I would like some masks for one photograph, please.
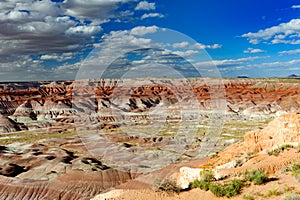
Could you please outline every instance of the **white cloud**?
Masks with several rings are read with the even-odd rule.
[[[138,4],[135,8],[135,10],[155,10],[156,8],[155,3],[150,3],[146,1],[142,1],[138,3]]]
[[[131,30],[130,34],[134,35],[138,35],[140,36],[150,33],[155,33],[158,29],[158,27],[156,26],[151,26],[147,27],[143,26],[138,26],[140,27],[136,27]]]
[[[130,0],[88,0],[90,1],[84,0],[68,0],[63,2],[62,6],[65,11],[65,14],[73,16],[81,20],[83,20],[88,19],[92,21],[92,24],[100,24],[106,22],[110,18],[111,18],[115,17],[116,13],[112,11],[117,9],[119,4],[128,2]]]
[[[175,48],[185,48],[189,46],[189,43],[187,42],[182,42],[180,43],[175,43],[172,45],[174,49]]]
[[[186,57],[200,53],[198,52],[200,51],[192,50],[189,50],[185,51],[174,51],[173,53],[178,55],[182,57]]]
[[[196,43],[194,46],[195,48],[200,49],[217,49],[222,47],[223,46],[219,44],[207,45],[199,43]]]
[[[148,33],[155,33],[158,27],[153,26],[147,27],[143,26],[139,26],[129,30],[111,31],[110,33],[106,34],[102,37],[102,43],[94,45],[98,47],[98,49],[95,49],[95,52],[91,51],[89,59],[85,62],[91,66],[92,70],[99,70],[99,67],[105,67],[109,65],[117,58],[129,52],[137,49],[146,48],[159,48],[158,44],[153,44],[152,40],[143,36]],[[93,77],[94,75],[87,72],[87,76]],[[101,63],[101,66],[98,64]]]
[[[0,8],[0,56],[7,57],[14,55],[43,54],[60,53],[73,52],[82,50],[94,43],[94,36],[100,33],[102,29],[100,24],[108,21],[112,18],[131,16],[133,13],[127,10],[123,11],[117,10],[121,3],[126,3],[132,0],[91,0],[87,2],[86,0],[66,0],[62,2],[54,2],[50,0],[34,1],[10,0],[6,0],[5,3],[1,3]],[[88,24],[85,20],[92,22]]]
[[[79,63],[71,64],[64,64],[56,68],[46,68],[42,65],[42,61],[38,60],[34,60],[28,56],[22,56],[16,60],[6,63],[0,62],[0,79],[3,81],[22,81],[45,80],[73,80],[78,70],[80,65]]]
[[[300,9],[300,5],[293,5],[292,8],[295,9]]]
[[[142,20],[148,18],[162,18],[165,16],[163,14],[159,13],[146,13],[142,15],[141,18]]]
[[[292,55],[290,54],[296,54],[300,53],[300,49],[296,49],[294,50],[282,51],[277,54],[283,55],[288,54]]]
[[[271,67],[276,68],[274,67],[278,68],[282,68],[280,69],[284,70],[290,67],[294,66],[298,66],[300,64],[300,60],[291,60],[289,61],[285,61],[281,62],[277,61],[278,62],[272,62],[256,64],[249,65],[250,67],[263,68],[273,68]]]
[[[240,65],[246,62],[251,61],[252,61],[262,58],[262,57],[257,56],[255,57],[248,57],[244,58],[232,59],[219,60],[215,60],[212,62],[216,65]]]
[[[288,44],[300,44],[300,19],[293,19],[286,23],[282,23],[276,26],[271,27],[266,29],[259,30],[258,32],[254,33],[250,32],[242,35],[242,37],[247,38],[249,42],[253,44],[257,44],[263,41],[265,41],[272,44],[281,44],[279,43]]]
[[[190,44],[188,42],[184,41],[185,42],[176,43],[172,44],[172,47],[175,48],[185,48],[194,49],[198,49],[202,50],[203,49],[217,49],[222,47],[222,45],[218,44],[208,45],[200,43]]]
[[[234,59],[232,59],[216,60],[201,62],[199,62],[195,65],[200,66],[214,65],[219,66],[232,66],[243,65],[250,61],[254,61],[254,60],[266,58],[266,56],[256,56],[254,57],[249,57]]]
[[[67,61],[76,57],[78,61],[81,52],[91,47],[98,40],[96,36],[102,31],[102,24],[111,20],[130,18],[134,12],[127,10],[122,10],[121,5],[125,4],[132,0],[65,0],[61,2],[55,2],[51,0],[34,0],[30,1],[16,0],[7,0],[0,2],[0,80],[36,80],[62,78],[66,79],[70,78],[74,79],[76,72],[74,67],[65,63],[58,63],[58,67],[49,68],[44,66],[49,60],[63,62]],[[135,43],[150,42],[146,40],[132,38],[131,44]],[[62,69],[69,69],[64,71]]]
[[[244,53],[252,53],[250,54],[259,53],[266,52],[264,50],[251,48],[246,48],[248,49],[244,50]]]
[[[55,60],[60,62],[72,59],[74,54],[70,52],[68,53],[64,53],[60,55],[58,54],[46,54],[41,56],[40,59],[41,60]]]
[[[103,29],[99,26],[95,26],[91,25],[92,26],[86,25],[85,26],[81,26],[71,27],[67,30],[66,31],[65,33],[68,35],[75,36],[92,36],[97,34],[101,32],[102,30]]]

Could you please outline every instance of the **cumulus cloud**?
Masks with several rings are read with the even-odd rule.
[[[162,18],[165,16],[163,14],[159,13],[146,13],[142,15],[141,18],[142,20],[148,18]]]
[[[74,53],[68,52],[70,53],[57,54],[53,53],[55,54],[47,54],[40,56],[40,60],[53,60],[61,62],[64,61],[72,59],[74,55]]]
[[[188,50],[186,51],[174,51],[173,53],[178,55],[182,57],[188,57],[192,55],[198,54],[199,52],[200,51],[192,50]]]
[[[119,9],[122,4],[125,4],[133,0],[91,0],[87,2],[86,0],[67,0],[56,2],[49,0],[34,0],[30,1],[14,0],[6,0],[0,4],[0,65],[0,79],[5,80],[9,77],[14,80],[20,79],[24,80],[49,79],[60,76],[61,79],[63,73],[57,72],[63,69],[62,67],[51,68],[44,66],[48,61],[63,62],[76,58],[78,62],[78,57],[82,52],[92,47],[94,43],[98,41],[96,36],[102,33],[102,24],[113,19],[116,20],[133,15],[132,11]],[[69,71],[67,73],[69,75],[76,72],[71,66],[68,66]],[[56,65],[69,65],[65,63],[60,63]]]
[[[58,53],[73,52],[83,50],[91,44],[95,42],[95,35],[99,34],[102,30],[101,24],[109,21],[114,18],[115,19],[133,15],[133,12],[126,10],[117,10],[121,4],[127,3],[132,0],[91,0],[87,2],[84,0],[67,0],[60,2],[56,2],[49,0],[34,1],[11,0],[6,0],[5,3],[1,3],[0,8],[0,55],[10,54],[21,55],[25,55],[29,53],[35,54],[36,53],[41,54]]]
[[[295,9],[300,9],[300,5],[293,5],[292,8]]]
[[[300,60],[298,59],[294,60],[286,61],[279,62],[281,61],[274,62],[262,63],[258,64],[254,64],[250,65],[250,67],[263,68],[275,68],[275,67],[280,69],[283,70],[281,69],[286,69],[288,67],[298,66],[300,64]]]
[[[195,48],[200,49],[217,49],[222,47],[223,46],[219,44],[207,45],[199,43],[197,43],[193,46],[195,46]]]
[[[114,17],[116,14],[115,10],[117,9],[119,4],[128,2],[129,0],[93,0],[85,1],[87,0],[67,0],[63,2],[62,6],[63,10],[64,8],[65,14],[73,16],[81,20],[87,20],[85,19],[91,20],[93,24],[100,24],[104,22],[107,22],[108,19]]]
[[[187,62],[178,63],[179,60],[184,60],[186,59],[193,63],[197,60],[211,60],[206,54],[201,53],[204,48],[218,48],[222,45],[205,45],[189,40],[184,40],[171,43],[169,39],[174,36],[174,32],[170,32],[166,29],[162,29],[155,26],[140,26],[127,30],[112,31],[106,34],[101,38],[101,43],[94,45],[98,48],[91,52],[88,59],[84,63],[84,67],[81,68],[82,73],[77,78],[99,78],[102,72],[105,71],[107,77],[119,77],[124,71],[135,68],[140,69],[139,66],[147,64],[156,64],[174,67],[183,70],[190,67]],[[204,72],[207,68],[200,68]],[[109,73],[105,70],[109,68]]]
[[[155,3],[150,3],[146,1],[142,1],[138,3],[138,4],[135,8],[135,10],[155,10],[156,8]]]
[[[189,43],[187,42],[181,42],[179,43],[175,43],[172,45],[174,49],[175,48],[185,48],[189,46]]]
[[[18,55],[37,54],[61,53],[79,51],[86,48],[90,44],[94,43],[94,36],[102,31],[101,23],[105,22],[116,16],[115,11],[120,3],[129,2],[126,0],[106,0],[102,1],[92,0],[87,3],[82,0],[69,0],[61,2],[54,2],[50,0],[34,1],[9,0],[0,5],[0,55],[8,55],[13,54]],[[117,12],[131,14],[126,11],[122,12]],[[87,22],[83,20],[88,20]]]
[[[143,26],[138,26],[140,27],[135,27],[129,32],[133,35],[137,35],[141,36],[149,33],[155,33],[158,29],[158,27],[156,26],[151,26],[147,27]]]
[[[23,56],[11,61],[6,63],[2,62],[0,64],[0,79],[3,81],[21,81],[44,80],[71,80],[75,78],[76,73],[78,70],[80,65],[79,63],[71,64],[64,64],[59,67],[55,68],[45,68],[42,64],[43,60],[35,60],[28,56]]]
[[[253,44],[257,44],[263,41],[265,41],[272,44],[300,44],[300,19],[293,19],[286,23],[282,23],[276,26],[271,27],[266,29],[259,30],[259,31],[254,33],[250,32],[242,35],[242,37],[247,38],[248,41]]]
[[[85,60],[85,64],[89,69],[85,71],[84,77],[89,77],[99,76],[99,74],[95,74],[94,71],[101,70],[108,66],[116,59],[131,51],[138,49],[147,48],[160,48],[159,44],[153,44],[151,38],[142,37],[149,33],[155,33],[158,27],[154,26],[147,27],[143,26],[138,26],[130,30],[126,30],[112,31],[104,35],[101,39],[102,42],[98,44],[95,44],[96,49],[89,54],[89,59]],[[126,65],[127,60],[123,60],[125,63],[119,63],[120,67]],[[101,63],[101,65],[98,64]],[[96,77],[94,78],[100,78]]]
[[[242,52],[246,53],[250,53],[252,54],[256,53],[260,53],[265,52],[265,51],[261,49],[248,48]]]
[[[103,29],[99,26],[95,26],[85,25],[86,26],[81,26],[71,27],[67,30],[66,31],[65,33],[68,35],[73,36],[78,36],[82,37],[91,36],[95,35],[101,32],[102,30]]]
[[[175,48],[181,48],[198,49],[200,50],[205,49],[217,49],[222,47],[222,45],[218,44],[207,45],[205,44],[199,43],[189,44],[188,42],[184,41],[185,42],[181,42],[172,44],[172,47]]]
[[[256,56],[254,57],[249,57],[233,59],[215,60],[213,60],[209,62],[198,62],[197,65],[200,66],[204,66],[213,64],[220,67],[236,66],[240,65],[244,65],[248,63],[250,61],[254,61],[254,60],[266,58],[266,56]]]
[[[289,54],[289,55],[293,54],[297,54],[300,53],[300,49],[296,49],[294,50],[282,51],[277,54],[284,55]]]

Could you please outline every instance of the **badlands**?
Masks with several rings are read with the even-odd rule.
[[[184,80],[120,80],[108,79],[104,80],[74,81],[0,83],[0,199],[165,199],[211,199],[216,198],[211,192],[195,189],[187,191],[186,185],[194,180],[184,170],[202,170],[208,168],[213,170],[221,177],[235,177],[242,172],[257,169],[263,170],[275,180],[260,186],[252,185],[242,190],[240,195],[234,198],[239,199],[250,195],[255,199],[278,199],[290,192],[300,192],[300,185],[287,169],[299,160],[298,146],[300,134],[299,112],[300,102],[299,79],[230,79],[218,80],[201,78]],[[185,190],[179,194],[152,191],[154,187],[166,180],[173,180]],[[275,155],[270,153],[283,145],[289,146]],[[279,195],[267,196],[267,190],[278,190]],[[286,185],[286,190],[281,189]]]

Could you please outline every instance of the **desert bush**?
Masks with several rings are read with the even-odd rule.
[[[198,181],[200,180],[197,180],[193,181],[191,184],[190,182],[189,188],[193,189],[194,188],[199,188],[203,190],[207,191],[209,190],[210,182],[209,182],[202,180]]]
[[[294,178],[298,181],[300,181],[300,164],[299,163],[295,163],[291,166],[292,176],[294,176]]]
[[[223,185],[219,184],[211,184],[209,185],[209,189],[215,196],[220,197],[226,196],[228,198],[235,196],[239,194],[241,189],[243,185],[241,181],[235,179],[228,183]]]
[[[201,180],[196,180],[192,182],[189,184],[189,188],[199,188],[206,191],[209,189],[210,182],[216,179],[214,177],[214,172],[211,170],[204,170],[200,172],[200,174]]]
[[[222,185],[214,184],[210,184],[209,189],[214,195],[218,197],[222,197],[225,196],[225,191]]]
[[[157,185],[156,189],[157,187],[157,190],[168,192],[172,192],[179,193],[181,190],[181,188],[177,186],[176,182],[168,179],[162,181]]]
[[[269,189],[266,195],[267,197],[274,196],[278,196],[282,193],[280,192],[276,189],[271,189],[270,191]]]
[[[242,181],[234,179],[234,180],[222,185],[223,184],[216,184],[209,181],[200,180],[196,180],[190,183],[189,188],[199,188],[206,191],[210,190],[214,195],[218,197],[222,197],[225,196],[229,198],[239,194],[241,189],[243,186],[243,185]]]
[[[204,170],[200,172],[201,181],[202,180],[208,182],[213,181],[215,180],[214,176],[214,172],[211,170]]]
[[[251,171],[246,172],[245,171],[244,176],[247,181],[251,181],[252,182],[256,185],[259,185],[268,181],[268,177],[264,171],[260,170],[253,170]]]
[[[235,180],[233,180],[229,183],[225,185],[224,184],[225,196],[229,198],[235,196],[239,194],[241,189],[243,185],[241,181],[239,180],[233,179]]]
[[[291,167],[292,172],[293,171],[296,171],[300,169],[300,164],[298,163],[294,163]]]

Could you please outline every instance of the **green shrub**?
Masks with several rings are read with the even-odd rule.
[[[261,170],[251,170],[253,171],[246,172],[245,171],[244,176],[247,181],[251,181],[252,182],[256,185],[259,185],[268,181],[268,178],[265,172]]]
[[[214,184],[210,184],[209,189],[214,195],[218,197],[222,197],[225,196],[225,190],[224,190],[222,185]]]
[[[300,164],[299,163],[295,163],[291,166],[292,176],[294,176],[294,178],[298,181],[300,181]]]
[[[241,181],[239,180],[232,180],[232,181],[228,183],[223,185],[217,184],[211,184],[209,185],[209,189],[215,196],[220,197],[226,196],[228,198],[235,196],[239,194],[243,185]]]
[[[298,163],[294,163],[291,168],[292,171],[296,171],[300,169],[300,164]]]
[[[229,183],[226,185],[224,185],[225,196],[229,198],[235,196],[239,194],[241,189],[243,185],[241,181],[236,179],[234,180],[233,180]]]
[[[198,181],[200,180],[197,180],[193,181],[191,184],[190,182],[189,188],[199,188],[203,190],[207,191],[209,190],[210,182],[209,182],[202,180]]]
[[[214,172],[211,170],[204,170],[200,172],[201,181],[202,180],[208,182],[213,181],[215,180],[214,176]]]

